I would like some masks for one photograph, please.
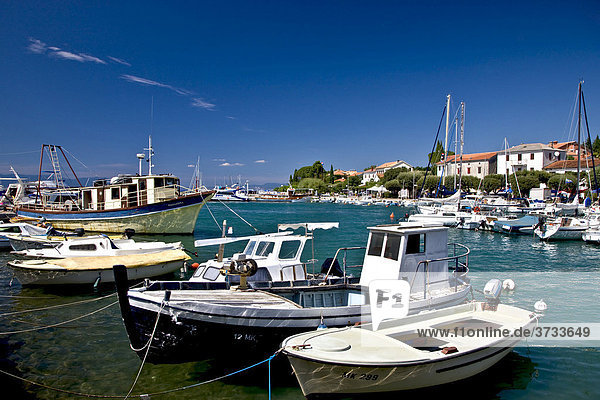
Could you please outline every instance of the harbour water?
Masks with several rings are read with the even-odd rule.
[[[131,349],[122,322],[113,287],[87,288],[68,290],[53,288],[23,288],[16,282],[6,264],[13,256],[4,251],[0,256],[0,370],[61,391],[40,387],[0,373],[0,384],[11,399],[54,399],[79,398],[75,393],[124,398],[136,377],[141,361]],[[580,242],[544,243],[530,236],[507,236],[494,233],[450,229],[450,242],[463,243],[471,248],[470,267],[475,287],[481,289],[489,277],[514,279],[518,287],[513,293],[501,295],[502,302],[533,310],[534,302],[543,298],[549,306],[543,322],[600,323],[600,247]],[[600,399],[600,349],[596,347],[541,347],[524,345],[518,348],[493,368],[473,378],[446,386],[401,394],[405,398],[439,395],[481,399],[567,398],[572,399]],[[397,207],[361,206],[317,203],[272,204],[227,204],[255,227],[248,226],[220,203],[212,203],[201,212],[194,236],[145,237],[149,240],[182,241],[188,250],[198,251],[198,260],[203,261],[214,256],[216,247],[193,249],[194,239],[220,236],[220,223],[226,218],[236,236],[254,234],[255,228],[262,232],[275,232],[279,223],[306,222],[340,222],[340,229],[315,232],[314,251],[319,265],[340,247],[365,245],[368,226],[390,223],[390,214],[400,217],[408,210]],[[236,357],[228,354],[226,358],[174,365],[145,364],[131,398],[196,384],[244,367]],[[262,364],[250,375],[232,378],[148,398],[189,399],[267,399],[267,364]],[[273,399],[300,399],[303,395],[292,376],[272,381]],[[33,329],[84,316],[62,326],[38,330]],[[233,244],[225,248],[227,254],[240,250],[242,245]],[[80,301],[70,307],[52,308],[46,307]],[[206,343],[206,346],[226,348],[227,343]],[[311,247],[307,246],[303,260],[311,259]],[[361,256],[348,259],[350,264],[360,264]],[[398,398],[397,393],[377,398]],[[27,313],[23,311],[41,308],[45,309]]]

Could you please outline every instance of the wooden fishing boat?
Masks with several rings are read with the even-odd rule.
[[[120,175],[109,180],[97,180],[91,187],[65,188],[58,160],[58,150],[64,155],[60,146],[43,144],[42,154],[46,148],[49,153],[58,189],[42,191],[39,187],[37,199],[34,203],[17,204],[15,210],[19,216],[38,218],[43,218],[57,229],[68,229],[83,228],[87,231],[100,232],[122,232],[126,229],[134,229],[137,233],[148,234],[189,234],[193,232],[200,209],[214,195],[214,191],[200,189],[188,191],[182,189],[179,178],[171,175],[153,174],[151,166],[147,175],[138,174]],[[153,154],[152,146],[150,141],[149,152]],[[150,155],[150,167],[152,162]]]
[[[346,275],[346,264],[334,262],[348,248],[341,248],[319,275],[297,275],[298,280],[292,278],[292,266],[286,272],[286,280],[270,281],[249,281],[236,286],[228,282],[191,281],[179,282],[150,282],[142,288],[127,290],[126,276],[116,280],[124,323],[133,348],[141,348],[152,337],[148,357],[151,362],[180,362],[204,359],[219,351],[218,347],[207,346],[206,343],[227,342],[229,348],[260,357],[276,349],[281,340],[292,334],[313,329],[322,324],[333,327],[345,326],[371,320],[368,298],[369,285],[372,281],[386,279],[391,281],[406,280],[411,283],[410,304],[412,313],[463,303],[471,291],[467,276],[469,251],[465,246],[447,244],[447,227],[402,222],[402,224],[371,227],[360,278]],[[230,274],[233,268],[247,268],[253,259],[238,258],[223,272]],[[268,245],[270,237],[256,238]]]

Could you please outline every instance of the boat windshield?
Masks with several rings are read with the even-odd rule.
[[[251,256],[253,252],[257,242],[255,241],[249,241],[249,242],[243,252],[243,254],[248,255],[246,256]]]
[[[287,240],[282,243],[279,253],[279,259],[292,259],[296,258],[296,257],[301,245],[301,240]]]
[[[274,247],[274,242],[270,242],[262,241],[258,243],[258,244],[256,252],[256,256],[261,256],[266,257],[270,255],[273,251]]]

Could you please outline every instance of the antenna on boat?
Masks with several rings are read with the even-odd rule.
[[[152,146],[152,137],[150,134],[149,139],[149,147],[144,149],[144,150],[148,150],[149,154],[148,159],[149,162],[148,175],[152,175],[152,169],[154,166],[152,161],[152,157],[154,154],[154,152]]]

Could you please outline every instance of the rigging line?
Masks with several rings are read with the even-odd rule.
[[[11,155],[21,155],[26,154],[39,153],[39,150],[35,150],[35,151],[15,152],[11,153],[0,153],[0,156]]]
[[[9,312],[0,314],[0,317],[19,314],[23,314],[31,312],[41,311],[51,309],[66,307],[73,305],[82,304],[93,302],[105,299],[116,295],[116,292],[109,295],[97,298],[78,301],[66,303],[33,309],[30,309],[21,311]]]
[[[154,337],[159,321],[161,314],[165,304],[165,300],[163,300],[157,313],[157,317],[151,335],[147,344],[147,348],[139,369],[135,379],[130,389],[124,399],[128,399],[138,381],[146,361],[150,349],[150,345]]]
[[[92,172],[94,172],[81,161],[78,158],[65,148],[63,148],[67,153],[77,161],[83,166],[87,169],[91,171]]]
[[[37,328],[25,329],[24,330],[12,331],[0,332],[0,336],[2,335],[6,335],[30,332],[40,330],[61,326],[84,318],[92,315],[104,310],[118,303],[118,301],[109,304],[99,309],[83,315],[64,321],[57,323]]]
[[[429,169],[437,144],[439,134],[444,116],[447,110],[446,111],[446,106],[445,104],[443,110],[442,114],[437,131],[433,146],[429,158],[427,168],[425,172],[423,183],[420,189],[417,194],[417,198],[419,198],[422,191],[426,183],[426,180]]]
[[[260,234],[264,233],[262,232],[256,228],[246,220],[237,213],[223,202],[221,200],[217,200],[222,204],[234,214],[253,229],[254,229],[256,233]]]
[[[217,226],[220,231],[221,227],[218,223],[216,219],[213,214],[208,205],[208,200],[205,204],[205,205],[211,216],[213,220]]]

